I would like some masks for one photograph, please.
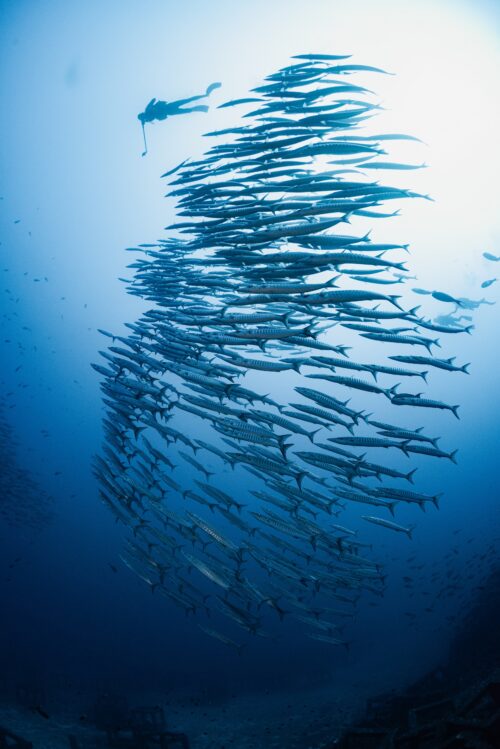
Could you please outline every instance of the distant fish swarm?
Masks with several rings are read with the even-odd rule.
[[[350,82],[351,74],[384,71],[347,62],[344,55],[297,55],[292,64],[273,74],[247,98],[228,102],[221,107],[251,104],[246,124],[206,134],[226,137],[200,160],[186,161],[162,176],[173,176],[171,196],[177,197],[179,221],[167,229],[178,234],[138,248],[146,256],[129,265],[135,272],[128,291],[152,304],[124,337],[101,331],[112,340],[95,368],[103,377],[105,443],[94,463],[102,500],[130,533],[121,560],[152,588],[189,613],[201,613],[203,631],[240,652],[241,642],[219,622],[229,620],[251,635],[268,636],[268,616],[296,619],[314,640],[347,647],[341,624],[353,615],[362,591],[383,596],[386,576],[359,532],[375,524],[380,536],[391,531],[411,537],[414,526],[396,521],[400,505],[438,506],[439,493],[410,490],[416,467],[401,470],[399,455],[455,459],[455,452],[438,448],[438,440],[417,429],[380,420],[355,404],[358,398],[382,405],[399,415],[436,409],[458,415],[458,407],[423,394],[430,371],[467,372],[468,365],[432,355],[440,341],[431,335],[470,332],[470,326],[438,324],[403,306],[402,298],[383,287],[403,283],[406,269],[399,255],[408,245],[372,242],[369,235],[340,234],[341,227],[359,217],[373,220],[396,215],[380,208],[388,201],[427,196],[371,180],[363,170],[407,170],[421,166],[384,160],[386,142],[417,139],[405,134],[355,135],[358,126],[379,107],[370,102],[370,90]],[[379,363],[359,361],[350,352],[359,337],[382,355]],[[341,524],[338,517],[361,507],[355,529]],[[402,353],[383,359],[388,343]],[[403,384],[419,382],[416,393]]]
[[[17,447],[12,427],[4,414],[7,405],[0,401],[0,517],[10,525],[37,528],[43,527],[53,518],[52,503],[51,497],[43,491],[30,471],[23,467],[17,453]]]

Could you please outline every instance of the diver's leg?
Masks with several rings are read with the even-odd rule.
[[[182,109],[179,110],[178,114],[200,111],[207,112],[209,111],[209,107],[205,105],[199,105],[193,107]]]
[[[170,102],[170,105],[174,106],[177,108],[179,108],[185,104],[198,100],[205,98],[206,98],[207,94],[202,94],[204,95],[198,95],[183,99],[172,102]]]

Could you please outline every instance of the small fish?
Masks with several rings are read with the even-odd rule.
[[[203,626],[205,625],[198,624],[199,628],[208,635],[213,638],[218,640],[223,643],[237,650],[237,651],[240,656],[244,647],[244,644],[239,644],[217,631],[213,629]]]
[[[495,278],[491,278],[493,279],[486,280],[481,283],[481,288],[486,288],[490,286],[498,280]]]
[[[438,291],[432,291],[432,297],[437,300],[442,302],[453,303],[459,306],[463,306],[460,300],[444,292]]]
[[[326,634],[314,633],[309,633],[307,636],[318,641],[324,642],[333,645],[343,645],[349,651],[349,643],[343,640],[337,638],[331,635]]]
[[[460,418],[458,414],[459,405],[450,405],[436,400],[425,398],[421,398],[419,393],[415,395],[409,394],[396,394],[392,399],[392,403],[395,405],[401,405],[448,410],[452,411],[456,418]]]
[[[34,713],[36,713],[46,720],[50,720],[50,716],[45,709],[44,709],[40,706],[38,705],[32,708],[32,709]]]

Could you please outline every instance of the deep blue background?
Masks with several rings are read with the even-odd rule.
[[[346,629],[353,646],[348,654],[305,639],[296,626],[285,625],[280,642],[257,641],[240,658],[200,633],[195,623],[149,590],[122,566],[114,573],[122,532],[99,501],[89,462],[101,443],[99,379],[90,367],[103,343],[98,326],[120,332],[147,307],[127,294],[119,279],[131,257],[122,249],[159,238],[175,212],[158,175],[187,156],[201,154],[207,145],[201,133],[237,119],[237,110],[217,112],[214,104],[241,95],[298,51],[354,52],[356,61],[386,67],[398,78],[370,83],[390,109],[373,128],[413,131],[429,144],[417,157],[431,166],[405,183],[433,195],[437,202],[403,206],[403,216],[380,236],[412,243],[411,271],[419,275],[415,284],[480,299],[480,282],[495,275],[495,267],[480,257],[484,249],[500,255],[496,181],[499,154],[493,136],[498,126],[498,104],[492,83],[498,64],[498,17],[494,4],[478,3],[358,3],[356,14],[346,2],[282,3],[216,3],[131,2],[113,3],[2,2],[0,37],[2,110],[0,232],[0,381],[8,418],[19,444],[18,459],[54,498],[55,520],[39,532],[0,524],[0,679],[50,679],[63,672],[73,684],[120,684],[124,688],[206,688],[215,693],[243,689],[306,687],[334,680],[365,690],[398,685],[425,671],[444,656],[453,629],[447,615],[460,620],[471,601],[470,559],[498,538],[498,313],[499,307],[482,306],[474,316],[475,332],[447,345],[463,361],[472,361],[471,376],[433,377],[433,395],[462,405],[459,423],[451,414],[423,415],[414,421],[443,436],[442,446],[459,448],[459,466],[441,460],[421,470],[422,486],[444,489],[441,511],[413,512],[410,520],[418,523],[414,542],[372,527],[364,531],[389,569],[387,594],[375,607],[362,603],[358,620]],[[142,141],[136,115],[152,97],[175,98],[198,93],[214,80],[223,81],[209,114],[178,118],[149,128],[150,155],[141,160]],[[458,578],[457,594],[424,612],[448,573],[442,560],[451,552]],[[417,595],[410,599],[400,580],[407,574],[414,577]],[[405,610],[418,613],[418,626],[409,627]],[[498,302],[496,285],[484,295]],[[445,312],[445,306],[434,305],[428,313]],[[479,579],[484,569],[476,558]]]

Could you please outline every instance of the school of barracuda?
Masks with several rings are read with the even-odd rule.
[[[383,595],[385,574],[356,530],[344,526],[338,516],[355,506],[361,506],[360,529],[365,522],[411,536],[413,526],[397,522],[400,505],[438,503],[439,494],[420,493],[413,485],[415,469],[404,471],[371,456],[382,447],[384,455],[414,454],[454,460],[454,453],[442,450],[433,436],[374,418],[378,399],[390,404],[396,421],[410,409],[444,409],[458,416],[457,407],[409,390],[415,381],[422,391],[433,368],[464,373],[468,367],[433,355],[437,334],[470,332],[465,326],[437,324],[404,307],[390,286],[404,282],[407,245],[382,244],[342,231],[355,216],[374,220],[395,215],[380,208],[388,201],[427,196],[370,180],[371,171],[419,168],[384,159],[386,141],[419,140],[404,134],[356,135],[357,127],[376,111],[368,89],[351,82],[353,73],[384,73],[376,68],[348,63],[346,55],[298,55],[290,65],[271,75],[248,97],[221,106],[250,105],[247,124],[207,134],[232,140],[215,145],[199,161],[186,161],[169,172],[180,220],[168,229],[178,235],[139,248],[145,257],[129,265],[135,272],[128,291],[154,304],[122,337],[101,331],[112,339],[95,368],[103,377],[105,444],[94,465],[103,501],[130,532],[121,560],[152,588],[189,613],[199,613],[201,630],[239,651],[244,643],[220,622],[227,620],[253,635],[268,636],[263,617],[293,618],[306,626],[308,637],[335,645],[349,644],[341,630],[363,591]],[[359,362],[353,354],[357,337],[377,342],[382,363]],[[354,405],[360,393],[374,401],[372,414]],[[401,354],[387,357],[385,343],[401,345]]]

